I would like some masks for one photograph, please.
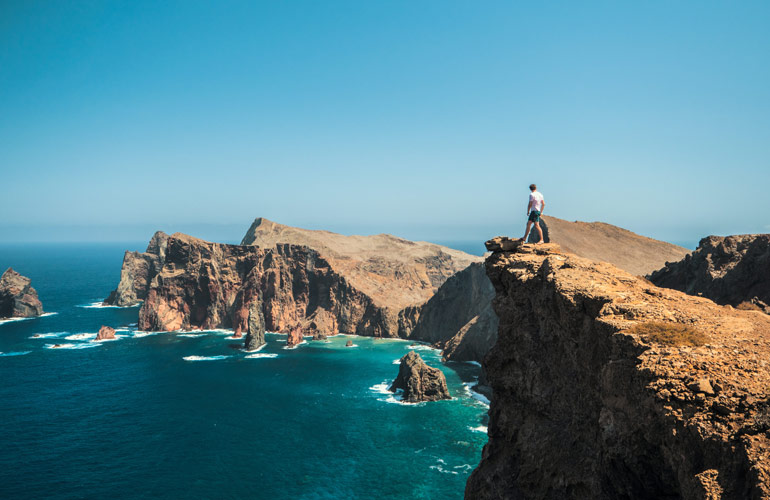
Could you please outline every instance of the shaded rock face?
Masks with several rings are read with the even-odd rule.
[[[388,390],[392,391],[403,390],[403,401],[412,403],[426,401],[434,401],[446,399],[451,399],[448,390],[445,377],[442,370],[428,366],[416,352],[411,351],[400,359],[399,374]]]
[[[141,253],[129,251],[125,252],[121,273],[121,277],[117,289],[111,292],[103,304],[125,307],[136,305],[145,299],[153,278],[159,273],[165,262],[165,254],[169,236],[159,230],[151,239],[145,252]]]
[[[495,294],[482,263],[475,263],[450,278],[439,289],[435,295],[424,304],[419,313],[419,319],[408,338],[429,342],[444,350],[444,357],[449,360],[458,361],[475,361],[480,362],[496,340],[497,326],[497,318],[492,308],[491,302]]]
[[[115,330],[108,326],[102,326],[99,331],[95,339],[95,341],[115,339]]]
[[[28,278],[19,274],[11,268],[8,268],[0,278],[0,318],[25,317],[32,317],[41,315],[43,312],[43,307],[35,289],[31,285],[31,280]]]
[[[702,239],[698,247],[692,254],[677,262],[667,263],[665,267],[650,274],[649,279],[658,286],[679,290],[692,295],[701,295],[721,304],[737,305],[743,302],[755,303],[770,313],[770,276],[770,234],[758,234],[756,235],[740,235],[724,237],[710,236]]]
[[[656,287],[607,263],[596,262],[561,252],[557,245],[519,245],[510,251],[496,251],[486,261],[487,272],[497,294],[492,304],[499,318],[498,340],[483,362],[494,395],[489,412],[489,438],[480,463],[467,482],[465,497],[476,500],[510,498],[576,499],[581,498],[768,498],[770,494],[770,409],[770,366],[765,362],[770,356],[770,317],[720,306],[710,300]],[[693,325],[711,338],[703,347],[664,347],[629,332],[630,327],[651,320]]]
[[[171,331],[181,329],[233,328],[237,337],[247,332],[245,342],[247,349],[255,349],[264,342],[264,330],[288,333],[297,329],[300,335],[319,333],[326,335],[345,333],[373,336],[396,336],[397,330],[391,330],[385,314],[364,295],[349,285],[346,280],[334,272],[323,258],[307,247],[283,244],[267,249],[256,247],[212,243],[176,233],[167,239],[163,267],[150,280],[150,285],[139,313],[138,327],[143,330]]]

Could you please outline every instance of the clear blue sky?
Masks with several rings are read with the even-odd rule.
[[[153,2],[36,2],[4,0],[0,5],[0,241],[43,239],[148,240],[154,229],[181,230],[212,239],[238,240],[254,217],[263,216],[292,225],[361,233],[388,232],[415,239],[468,240],[522,232],[529,183],[537,182],[548,201],[546,212],[569,220],[601,220],[668,241],[693,242],[707,234],[770,232],[770,2],[475,2],[425,1]]]

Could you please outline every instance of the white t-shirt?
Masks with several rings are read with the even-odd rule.
[[[532,204],[531,205],[531,210],[541,212],[543,207],[544,201],[543,195],[539,191],[535,191],[530,193],[529,200]]]

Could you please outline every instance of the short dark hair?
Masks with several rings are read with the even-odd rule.
[[[529,187],[531,191],[535,191],[537,188],[536,184],[531,184]]]

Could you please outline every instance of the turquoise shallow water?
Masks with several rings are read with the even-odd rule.
[[[477,374],[478,367],[466,364],[442,365],[437,351],[420,346],[420,355],[446,373],[453,400],[415,405],[400,404],[381,389],[398,373],[394,362],[411,348],[408,342],[356,337],[334,337],[328,343],[310,342],[291,350],[284,349],[285,336],[269,333],[267,346],[251,359],[225,331],[193,335],[174,333],[146,335],[134,329],[138,309],[82,307],[103,298],[117,282],[124,245],[0,246],[0,267],[12,266],[32,279],[50,316],[0,324],[0,498],[259,498],[282,499],[366,498],[462,498],[465,480],[479,461],[487,407],[472,397],[466,386]],[[117,341],[94,343],[89,340],[103,323],[119,329]],[[69,349],[49,349],[54,343],[71,344]],[[351,338],[358,347],[343,346]]]

